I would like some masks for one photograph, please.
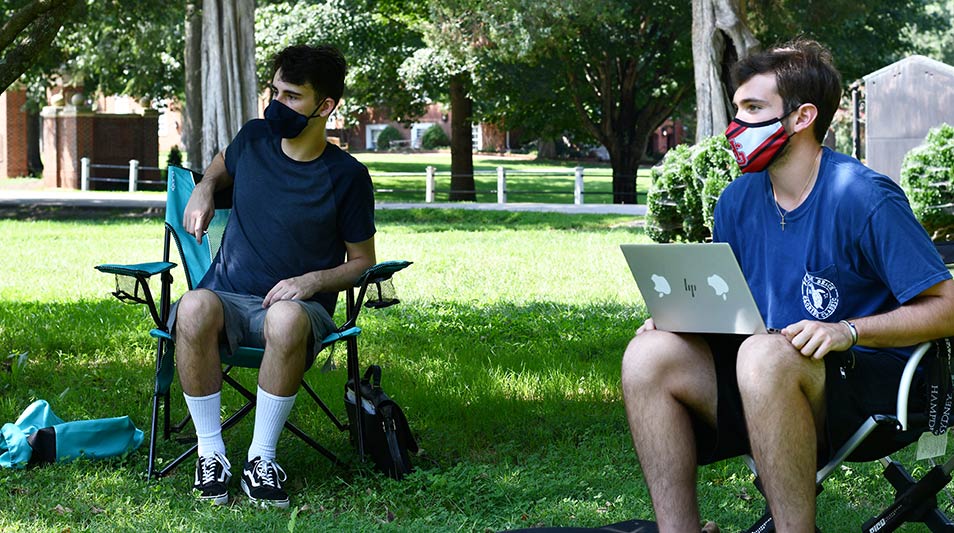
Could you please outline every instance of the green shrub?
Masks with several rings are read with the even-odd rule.
[[[659,165],[652,169],[652,183],[647,198],[648,209],[646,217],[647,233],[655,242],[673,242],[677,241],[702,242],[711,236],[715,203],[725,186],[739,175],[739,169],[723,135],[716,135],[695,146],[680,145],[669,151]]]
[[[729,183],[740,176],[741,172],[724,135],[716,135],[705,140],[701,143],[693,161],[693,170],[696,177],[702,180],[701,198],[704,224],[711,233],[714,223],[714,211],[716,203],[722,192]]]
[[[393,141],[402,140],[403,137],[399,130],[392,126],[389,125],[381,131],[376,140],[376,144],[377,150],[387,150],[390,148]]]
[[[450,139],[443,129],[438,124],[434,124],[426,130],[421,139],[421,145],[423,149],[432,150],[441,147],[446,147],[450,145]]]
[[[901,171],[901,185],[908,197],[915,215],[934,240],[951,240],[954,236],[954,216],[952,206],[954,202],[954,126],[943,124],[928,133],[924,143],[908,152],[903,161]]]

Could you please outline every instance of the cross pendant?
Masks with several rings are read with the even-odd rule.
[[[786,223],[784,219],[784,218],[781,218],[780,223],[781,229],[784,233],[785,229],[785,225]]]

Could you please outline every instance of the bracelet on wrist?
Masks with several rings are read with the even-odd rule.
[[[858,340],[858,335],[856,327],[853,322],[846,320],[842,320],[839,322],[848,327],[851,337],[852,342],[851,347],[857,346]]]

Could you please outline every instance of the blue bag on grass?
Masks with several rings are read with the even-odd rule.
[[[66,422],[55,415],[46,400],[38,400],[29,406],[14,423],[4,424],[0,431],[0,467],[11,468],[22,468],[27,465],[61,462],[68,462],[80,457],[95,459],[118,456],[138,448],[143,440],[143,432],[135,427],[128,416],[112,418]]]

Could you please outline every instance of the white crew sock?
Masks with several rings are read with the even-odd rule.
[[[259,385],[257,392],[255,423],[253,438],[248,453],[248,460],[260,457],[264,460],[273,461],[275,458],[278,438],[295,402],[296,394],[288,397],[275,396],[265,391]]]
[[[195,427],[198,444],[198,455],[204,457],[211,457],[217,452],[224,456],[226,452],[221,429],[221,391],[214,394],[202,397],[194,397],[183,394]]]

